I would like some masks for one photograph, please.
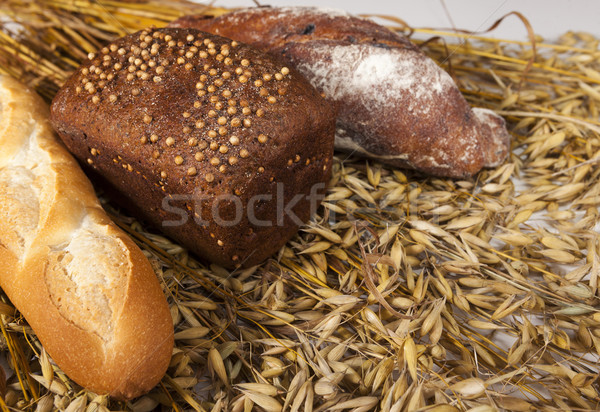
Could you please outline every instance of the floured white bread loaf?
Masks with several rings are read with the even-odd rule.
[[[408,39],[369,20],[352,16],[342,11],[305,7],[259,7],[239,10],[212,19],[205,16],[187,16],[172,22],[169,26],[193,28],[241,41],[283,57],[289,65],[297,69],[338,109],[336,147],[395,166],[412,168],[429,174],[452,177],[465,177],[473,175],[483,167],[497,166],[506,158],[510,147],[510,136],[504,126],[504,120],[489,110],[471,109],[450,76]]]
[[[173,327],[168,305],[150,264],[141,251],[106,215],[95,196],[92,186],[75,161],[57,140],[48,122],[48,109],[40,98],[10,77],[0,75],[0,286],[25,317],[54,361],[75,381],[98,394],[109,394],[120,399],[129,399],[148,391],[158,383],[167,369],[173,346]]]

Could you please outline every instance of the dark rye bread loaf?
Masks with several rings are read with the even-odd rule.
[[[430,174],[459,178],[473,175],[483,167],[497,166],[505,159],[509,151],[510,139],[502,118],[485,109],[471,109],[450,76],[407,39],[369,20],[352,16],[342,11],[305,7],[262,7],[239,10],[212,19],[205,16],[187,16],[170,23],[171,27],[190,27],[236,39],[283,57],[290,66],[294,66],[339,109],[336,140],[336,148],[346,150],[396,166],[412,168]]]
[[[117,40],[90,57],[59,91],[52,104],[52,123],[67,146],[86,167],[104,180],[139,215],[202,257],[227,267],[250,266],[260,262],[281,248],[316,208],[329,177],[332,163],[335,120],[334,110],[296,70],[287,67],[277,59],[238,42],[192,29],[148,29]]]

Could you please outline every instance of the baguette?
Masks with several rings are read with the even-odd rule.
[[[9,76],[0,77],[0,285],[12,302],[28,321],[44,347],[59,367],[77,383],[98,394],[108,394],[119,399],[130,399],[146,392],[156,385],[165,373],[171,357],[173,344],[173,327],[168,305],[149,262],[133,241],[112,222],[100,206],[91,184],[75,161],[55,136],[48,121],[49,111],[42,99]]]

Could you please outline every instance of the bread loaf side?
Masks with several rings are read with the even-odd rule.
[[[259,263],[281,248],[316,208],[325,189],[332,163],[335,122],[334,108],[296,71],[275,58],[238,42],[190,29],[150,29],[121,38],[90,57],[57,94],[52,105],[52,123],[67,146],[90,170],[104,180],[117,196],[145,219],[202,257],[227,267],[250,266]]]
[[[108,394],[121,399],[129,399],[148,391],[160,381],[169,363],[173,345],[173,327],[168,305],[150,264],[141,251],[108,217],[102,209],[89,182],[75,161],[55,136],[50,126],[48,109],[40,98],[10,77],[0,76],[0,83],[0,222],[0,286],[25,317],[54,361],[75,381],[98,394]]]

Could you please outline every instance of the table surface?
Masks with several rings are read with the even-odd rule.
[[[600,38],[600,0],[594,0],[413,0],[409,1],[371,0],[304,0],[300,2],[291,0],[257,0],[262,5],[282,6],[299,5],[329,7],[346,10],[355,14],[385,14],[400,17],[413,27],[420,28],[449,28],[453,27],[473,31],[480,31],[489,28],[495,21],[511,11],[519,11],[529,20],[536,33],[540,35],[547,41],[555,41],[562,34],[570,30],[588,32]],[[527,33],[524,25],[515,15],[507,17],[489,36],[517,40],[527,40]],[[252,0],[216,0],[213,5],[224,7],[249,7],[257,4]]]

